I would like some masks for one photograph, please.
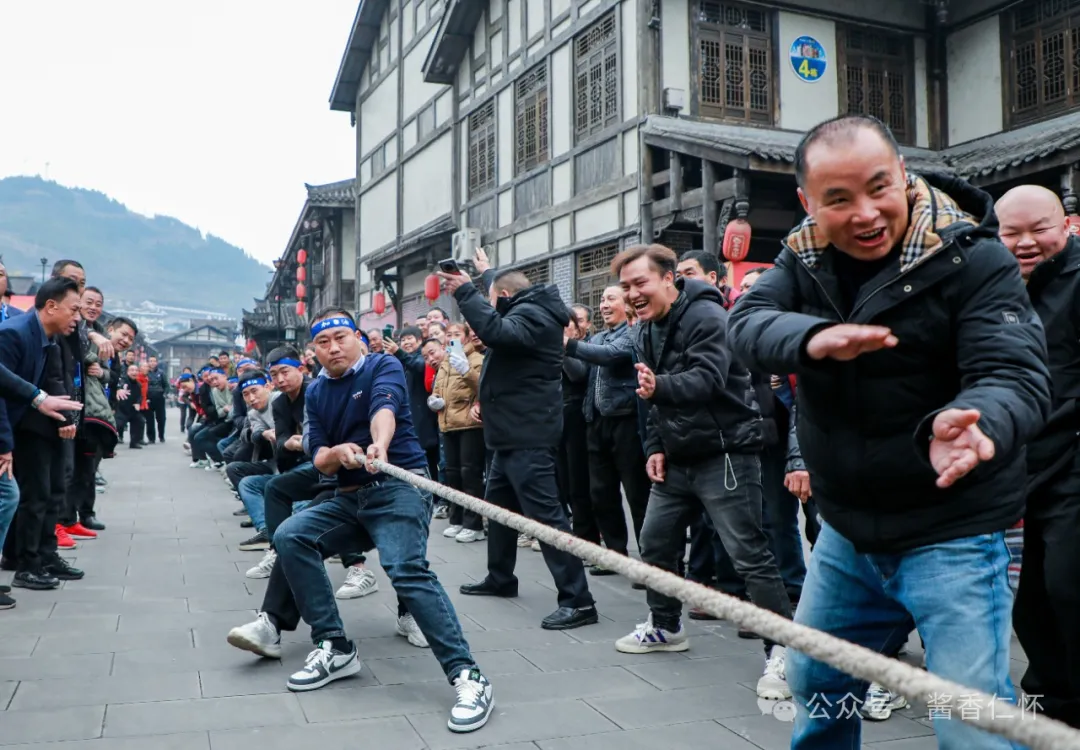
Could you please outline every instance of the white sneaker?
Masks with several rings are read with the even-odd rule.
[[[330,641],[323,641],[307,657],[304,668],[292,674],[287,681],[288,689],[294,691],[305,691],[318,689],[333,681],[357,674],[362,670],[355,645],[348,654],[332,649]]]
[[[277,558],[276,552],[270,548],[257,565],[249,569],[245,574],[248,579],[265,579],[270,577],[272,570]]]
[[[540,543],[536,538],[531,541],[531,549],[536,552],[540,552],[542,551]]]
[[[415,621],[411,613],[407,613],[397,618],[397,623],[396,630],[397,634],[407,639],[410,644],[419,648],[428,648],[429,644],[426,638]]]
[[[280,635],[265,613],[260,612],[255,621],[232,629],[227,636],[227,642],[234,647],[273,659],[281,659],[281,648]]]
[[[642,654],[656,652],[679,652],[688,650],[689,646],[687,634],[681,623],[677,632],[673,632],[653,626],[651,613],[647,621],[638,625],[633,632],[617,640],[615,646],[618,652],[633,654]]]
[[[482,541],[486,539],[486,536],[483,530],[462,529],[456,537],[456,541],[460,543],[468,543]]]
[[[908,701],[901,695],[894,693],[882,685],[875,682],[870,685],[863,704],[860,708],[860,712],[863,718],[872,721],[884,721],[890,718],[893,711],[908,707]]]
[[[463,527],[459,525],[449,525],[442,533],[443,536],[449,538],[454,538],[462,531]]]
[[[757,684],[757,694],[759,698],[773,700],[785,700],[792,697],[791,691],[786,681],[785,662],[786,649],[782,646],[776,644],[771,650],[765,664],[764,672]]]
[[[358,567],[354,566],[349,568],[345,581],[335,594],[336,599],[350,599],[363,597],[375,593],[378,589],[378,584],[374,573],[365,567]]]
[[[457,693],[457,700],[451,712],[447,727],[452,731],[459,733],[471,732],[479,729],[487,723],[494,705],[493,690],[490,683],[477,668],[463,669],[452,683]]]
[[[527,548],[531,546],[533,541],[531,538],[524,534],[519,534],[517,545],[520,548]]]
[[[209,466],[209,462],[204,459],[202,460],[193,461],[189,466],[189,468],[197,469],[201,468],[204,469]]]

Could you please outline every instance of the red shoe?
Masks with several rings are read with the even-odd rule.
[[[74,539],[96,539],[98,535],[97,532],[87,528],[80,523],[75,524],[64,528],[67,534]]]
[[[77,544],[74,540],[61,525],[57,524],[55,528],[55,533],[57,540],[57,545],[58,549],[67,550],[72,550],[77,548]]]

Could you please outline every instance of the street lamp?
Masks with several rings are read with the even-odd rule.
[[[41,268],[41,281],[43,285],[45,281],[45,272],[48,261],[49,260],[45,257],[40,258]]]

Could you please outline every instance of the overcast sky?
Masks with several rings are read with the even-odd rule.
[[[328,100],[359,0],[266,3],[255,0],[186,0],[180,3],[139,0],[0,0],[0,176],[41,174],[66,185],[98,189],[144,215],[167,214],[239,246],[265,263],[281,255],[305,198],[303,183],[320,184],[354,177],[355,143],[348,113],[330,112]]]

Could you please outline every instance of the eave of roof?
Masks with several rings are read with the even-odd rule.
[[[425,60],[422,71],[426,82],[436,84],[453,84],[461,61],[471,45],[477,24],[481,21],[486,5],[476,0],[451,0],[440,21],[435,38]]]
[[[346,47],[341,60],[330,98],[330,109],[336,111],[355,112],[357,94],[364,69],[370,59],[371,52],[378,37],[380,21],[390,4],[390,0],[361,0]]]

